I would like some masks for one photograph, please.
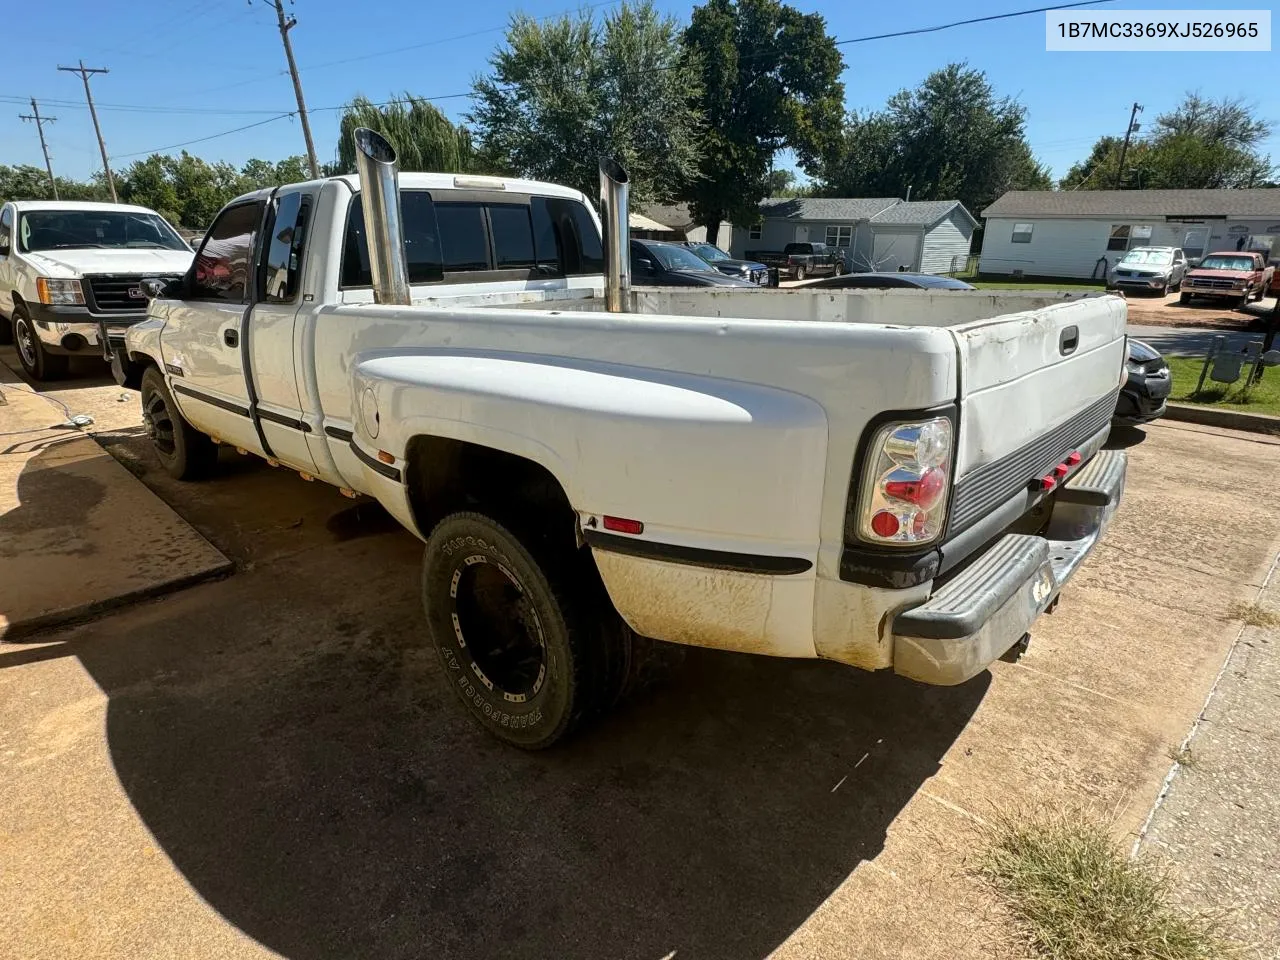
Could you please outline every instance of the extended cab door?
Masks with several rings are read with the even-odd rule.
[[[260,453],[265,453],[253,423],[242,349],[242,335],[254,280],[254,254],[264,210],[263,200],[255,199],[225,208],[210,227],[183,282],[182,299],[166,302],[167,314],[161,337],[166,373],[175,399],[184,416],[197,428],[221,440]]]
[[[315,195],[286,187],[270,199],[262,246],[262,267],[256,279],[258,288],[246,334],[252,407],[257,416],[260,438],[266,442],[267,454],[308,473],[316,473],[316,464],[307,439],[323,427],[318,417],[308,418],[303,411],[295,360],[302,350],[299,340],[299,309],[307,297],[302,285],[305,248]]]

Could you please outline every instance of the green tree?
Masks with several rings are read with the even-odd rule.
[[[465,127],[454,124],[427,99],[407,93],[383,105],[374,104],[367,97],[358,96],[345,107],[341,116],[336,168],[335,172],[352,173],[356,170],[353,134],[357,127],[370,127],[385,136],[396,149],[400,169],[412,171],[471,172],[475,170],[475,155],[469,131]]]
[[[53,200],[53,192],[46,170],[32,165],[0,166],[0,203],[12,200]],[[56,177],[59,197],[64,200],[109,200],[110,196],[105,184],[94,181],[85,182]]]
[[[541,21],[520,13],[512,17],[504,45],[491,56],[491,74],[475,80],[475,105],[469,119],[475,125],[485,168],[570,185],[593,197],[598,191],[598,159],[604,155],[615,157],[628,171],[633,202],[667,201],[697,172],[699,117],[690,99],[698,90],[697,72],[681,44],[678,22],[657,12],[649,0],[625,4],[599,18],[588,12]]]
[[[903,90],[891,97],[883,111],[849,118],[838,148],[827,158],[821,177],[823,193],[844,196],[904,196],[909,187],[913,199],[927,200],[958,199],[975,215],[1005,192],[1012,189],[1048,189],[1051,185],[1046,169],[1035,160],[1025,136],[1025,108],[1012,97],[998,97],[984,73],[957,62],[932,73],[915,90]]]
[[[240,191],[246,192],[267,187],[273,187],[302,182],[309,180],[310,176],[305,156],[295,155],[276,162],[258,159],[250,159],[240,170]]]
[[[786,147],[794,151],[801,169],[812,174],[838,135],[843,112],[844,89],[839,77],[845,63],[820,14],[805,14],[776,0],[711,0],[695,9],[683,39],[701,79],[694,101],[705,119],[698,178],[685,180],[679,197],[688,201],[695,220],[707,228],[709,241],[714,243],[720,221],[752,222],[758,217],[758,201],[770,192],[770,173],[775,154]]]
[[[1268,123],[1256,115],[1254,108],[1239,99],[1210,100],[1189,92],[1176,108],[1157,117],[1148,136],[1133,139],[1125,156],[1123,178],[1118,177],[1122,137],[1104,136],[1095,141],[1088,157],[1072,166],[1058,184],[1064,189],[1218,189],[1268,185],[1275,171],[1270,158],[1259,150],[1271,129]]]

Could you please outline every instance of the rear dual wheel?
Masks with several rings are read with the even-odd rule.
[[[443,518],[430,535],[424,553],[422,591],[428,634],[440,655],[446,679],[475,721],[496,738],[529,751],[549,747],[613,706],[634,682],[644,666],[640,655],[650,644],[631,633],[611,605],[588,554],[531,531],[518,535],[489,515],[461,511]]]

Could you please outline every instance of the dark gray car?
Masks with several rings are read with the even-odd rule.
[[[632,285],[640,286],[719,286],[752,287],[756,285],[739,277],[732,277],[718,271],[684,245],[672,242],[633,239],[630,244]]]
[[[730,276],[746,280],[758,285],[767,285],[769,278],[767,265],[755,261],[736,259],[713,244],[704,242],[685,242],[680,245],[685,246],[720,272]]]

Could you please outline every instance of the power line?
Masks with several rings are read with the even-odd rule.
[[[1116,0],[1083,0],[1079,2],[1040,7],[955,21],[902,31],[836,40],[836,46],[937,32],[958,27],[1064,9],[1070,9],[1114,2]],[[506,29],[496,27],[473,32],[315,65],[307,69],[315,69],[383,56]],[[296,111],[286,111],[263,120],[204,137],[164,147],[122,155],[122,158],[161,152],[215,139],[295,115]],[[678,69],[683,65],[676,63],[623,73],[601,79],[615,80],[649,75],[668,70]],[[428,101],[473,98],[476,94],[468,92],[414,98]],[[140,105],[116,105],[120,109],[134,109],[141,112],[153,109],[157,112],[168,110],[175,112],[184,108],[147,108]],[[206,92],[254,83],[267,77],[252,78],[222,87],[201,91]],[[312,108],[312,112],[342,111],[348,104]],[[394,98],[372,104],[378,106],[411,102],[404,98]],[[584,8],[588,10],[615,4],[621,0],[604,0]],[[766,55],[762,53],[740,57],[739,61]],[[567,12],[538,19],[543,21],[566,15]],[[550,83],[534,83],[535,86],[549,87]],[[271,6],[275,6],[274,0],[261,0]],[[197,108],[185,108],[190,113]],[[209,109],[208,113],[222,112]]]
[[[122,159],[153,154],[208,141],[274,122],[295,115],[291,111],[259,121],[203,137],[161,147],[119,155],[117,159]]]
[[[1083,0],[1083,1],[1009,12],[949,22],[932,26],[859,37],[836,41],[836,45],[842,45],[937,32],[958,27],[1046,12],[1090,6],[1105,3],[1115,2],[1115,0]]]
[[[86,98],[100,149],[104,170],[113,202],[119,202],[105,144],[93,102],[89,82],[90,74],[105,74],[110,71],[106,68],[86,68],[80,59],[78,67],[57,66],[59,71],[77,73],[81,78],[83,82]]]
[[[36,99],[33,96],[30,100],[32,111],[32,115],[20,114],[20,118],[24,121],[33,121],[37,128],[40,142],[53,194],[54,201],[59,199],[56,180],[52,170],[50,156],[44,135],[43,124],[57,121],[57,117],[41,117]]]

